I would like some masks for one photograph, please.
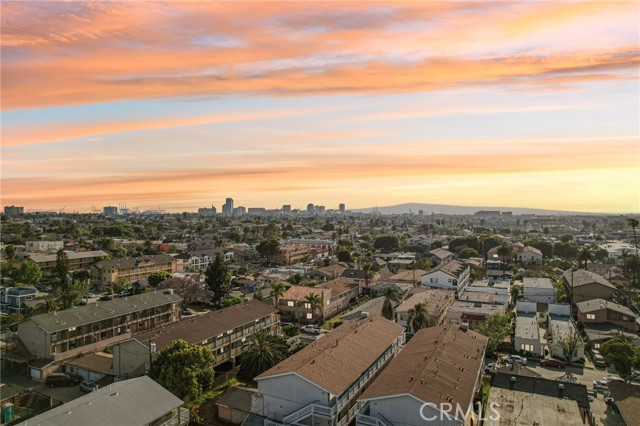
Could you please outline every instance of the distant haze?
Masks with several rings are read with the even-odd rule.
[[[382,214],[399,214],[410,213],[417,214],[421,209],[424,215],[436,214],[459,215],[469,215],[481,210],[490,211],[511,212],[515,215],[558,215],[562,214],[567,215],[584,215],[595,214],[600,215],[604,213],[595,213],[541,209],[529,208],[496,207],[476,206],[462,206],[439,204],[404,203],[398,205],[360,209],[353,209],[349,211],[357,212],[370,213],[376,211]]]

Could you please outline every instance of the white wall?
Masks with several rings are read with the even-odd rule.
[[[548,313],[551,315],[556,315],[569,316],[570,314],[570,305],[568,304],[549,304],[548,307]]]
[[[381,399],[373,400],[369,403],[370,416],[377,417],[380,413],[394,425],[413,426],[435,425],[438,426],[462,425],[462,422],[447,418],[446,416],[442,415],[431,406],[426,406],[422,409],[422,413],[426,419],[434,419],[428,421],[421,417],[420,413],[424,403],[421,401],[409,395],[401,395]],[[451,414],[456,412],[454,407]]]
[[[323,406],[330,406],[333,402],[329,403],[329,394],[318,387],[303,379],[295,374],[291,373],[282,376],[266,378],[258,380],[258,394],[262,394],[262,403],[260,408],[259,403],[260,397],[256,395],[254,398],[256,406],[252,408],[256,413],[275,420],[281,421],[283,417],[311,403],[313,403]]]

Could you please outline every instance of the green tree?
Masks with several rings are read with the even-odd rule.
[[[192,345],[181,339],[174,341],[158,353],[156,360],[152,363],[149,372],[149,376],[177,397],[187,401],[198,397],[213,384],[215,356],[209,347],[194,344]]]
[[[374,248],[387,252],[390,252],[398,249],[400,245],[399,239],[397,235],[384,235],[375,239],[374,244]]]
[[[562,257],[568,259],[575,259],[577,256],[579,251],[579,247],[573,240],[568,242],[560,242],[555,244],[553,251],[556,256]]]
[[[120,277],[114,281],[111,285],[112,293],[118,294],[119,293],[124,291],[129,287],[130,283],[127,279],[123,277]]]
[[[280,254],[280,241],[276,238],[271,238],[261,242],[256,246],[256,250],[261,258],[270,263],[272,263],[274,258]]]
[[[398,298],[397,291],[392,287],[387,287],[383,290],[382,294],[385,299],[383,304],[382,311],[382,316],[387,319],[393,321],[395,316],[395,313],[393,307],[393,302],[397,302]]]
[[[336,256],[338,261],[341,262],[347,262],[351,263],[354,260],[352,256],[350,251],[346,248],[345,247],[339,246],[336,251]]]
[[[153,287],[157,287],[162,281],[168,280],[173,278],[173,274],[169,272],[165,271],[155,271],[151,273],[150,273],[148,277],[147,278],[149,285]]]
[[[323,299],[319,295],[315,293],[311,293],[305,297],[305,301],[310,305],[312,313],[314,314],[319,311],[320,317],[320,323],[324,322],[324,312]]]
[[[274,298],[275,305],[277,308],[279,299],[282,297],[289,287],[291,287],[291,284],[282,282],[278,282],[274,284],[273,283],[271,294]]]
[[[520,286],[512,285],[510,291],[512,302],[515,305],[516,302],[521,293],[521,288]]]
[[[15,245],[10,244],[5,247],[5,254],[9,262],[14,262],[16,257],[17,249]]]
[[[501,313],[490,316],[474,330],[488,338],[487,350],[490,352],[495,352],[499,343],[500,343],[511,334],[512,329],[511,320],[505,313]]]
[[[414,334],[421,329],[426,328],[431,326],[431,320],[428,313],[426,304],[422,303],[418,303],[412,308],[408,312],[408,319],[407,324]]]
[[[460,259],[468,259],[472,257],[478,257],[479,255],[478,251],[475,250],[477,249],[467,247],[467,248],[462,249],[459,254]]]
[[[634,285],[638,286],[638,270],[640,267],[640,259],[638,247],[637,235],[636,230],[640,224],[638,220],[634,218],[628,218],[627,221],[628,225],[632,228],[634,240],[635,254],[635,266],[632,271],[633,277],[632,281]]]
[[[220,253],[218,253],[213,261],[208,266],[205,272],[205,281],[213,294],[212,303],[219,307],[223,299],[227,297],[232,288],[230,268]]]
[[[259,290],[255,292],[253,296],[254,298],[254,299],[262,301],[264,300],[264,297],[261,291]]]
[[[57,286],[59,289],[63,289],[67,287],[69,283],[69,279],[70,265],[69,261],[68,256],[61,248],[57,253],[56,258],[56,263],[54,267],[54,273],[57,279]]]
[[[636,370],[640,369],[640,347],[636,346],[632,343],[623,339],[614,338],[600,345],[600,351],[607,365],[613,366],[619,375],[629,384],[635,378],[637,374]]]
[[[593,256],[591,252],[588,247],[585,247],[579,252],[578,257],[578,262],[583,263],[583,267],[586,271],[588,261],[592,260]]]
[[[557,343],[562,348],[564,356],[570,366],[577,353],[578,349],[584,346],[584,342],[581,336],[577,330],[574,330],[573,332],[562,337]]]
[[[510,257],[512,253],[511,247],[506,243],[502,243],[499,247],[497,251],[498,256],[501,258],[503,267],[503,274],[504,274],[506,270],[506,266]]]
[[[246,376],[252,379],[272,367],[284,360],[287,356],[287,352],[288,348],[286,342],[281,337],[271,335],[268,330],[264,329],[254,333],[248,337],[243,347],[243,354],[241,358],[241,369]]]
[[[34,285],[39,282],[42,277],[42,272],[40,268],[36,263],[29,259],[22,260],[22,262],[17,274],[16,278],[18,282],[30,285]]]

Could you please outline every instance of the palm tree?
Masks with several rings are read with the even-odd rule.
[[[365,262],[364,264],[363,262],[362,268],[364,272],[364,276],[365,280],[364,285],[365,289],[368,289],[369,285],[370,273],[372,266],[369,262]]]
[[[409,313],[407,324],[414,334],[419,330],[431,326],[431,320],[428,313],[426,304],[422,303],[418,303],[412,308],[408,311],[408,315]]]
[[[311,293],[305,297],[305,301],[309,304],[313,314],[318,310],[320,314],[320,319],[321,317],[320,323],[324,322],[323,315],[323,299],[319,295],[315,293]]]
[[[584,264],[584,268],[586,271],[588,261],[592,260],[593,256],[591,252],[588,247],[584,247],[580,252],[578,256],[578,263],[583,262]]]
[[[276,308],[277,308],[278,304],[278,300],[281,298],[288,288],[289,287],[286,283],[282,282],[279,282],[272,285],[272,290],[271,294],[274,298],[274,300]]]
[[[385,298],[382,309],[382,316],[387,319],[393,321],[394,319],[394,313],[393,306],[392,302],[397,302],[398,300],[397,291],[392,287],[387,287],[383,290],[382,294]]]
[[[636,269],[637,269],[640,264],[640,258],[638,254],[638,245],[637,238],[636,229],[640,224],[640,223],[637,219],[633,218],[628,218],[627,220],[628,224],[632,227],[634,239],[634,243],[636,255],[636,264],[634,269],[633,270],[633,280],[635,285],[637,285]]]
[[[264,329],[254,333],[248,337],[242,349],[243,353],[241,360],[241,368],[249,378],[253,378],[284,360],[287,355],[287,343],[280,337],[269,334],[268,330]]]

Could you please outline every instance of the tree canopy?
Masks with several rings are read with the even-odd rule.
[[[155,271],[151,273],[150,273],[147,279],[148,282],[150,286],[155,287],[156,287],[163,281],[171,279],[173,276],[170,272],[164,271]]]
[[[220,253],[217,253],[214,261],[209,264],[205,272],[205,281],[212,293],[212,301],[216,306],[220,306],[223,299],[227,297],[232,288],[231,275],[229,267]]]
[[[400,245],[399,239],[397,235],[382,235],[384,236],[377,237],[374,242],[374,248],[388,252],[393,251],[398,249]]]
[[[623,335],[619,335],[601,345],[600,351],[607,365],[613,366],[620,376],[629,384],[637,374],[636,370],[640,370],[640,347],[635,345],[627,338]]]
[[[194,344],[192,345],[181,339],[177,339],[159,352],[149,371],[149,376],[179,398],[186,400],[196,398],[213,384],[215,356],[209,347]]]
[[[510,318],[505,314],[499,313],[489,317],[474,330],[475,331],[483,335],[488,337],[487,351],[494,352],[497,348],[498,344],[511,334],[512,327]]]
[[[279,363],[287,357],[287,345],[283,338],[269,334],[268,330],[264,329],[256,332],[249,336],[243,348],[243,354],[241,358],[241,369],[246,376],[251,379]]]
[[[23,260],[19,269],[17,273],[16,278],[18,282],[30,285],[34,285],[39,282],[42,277],[42,272],[40,268],[36,263],[29,259]]]

